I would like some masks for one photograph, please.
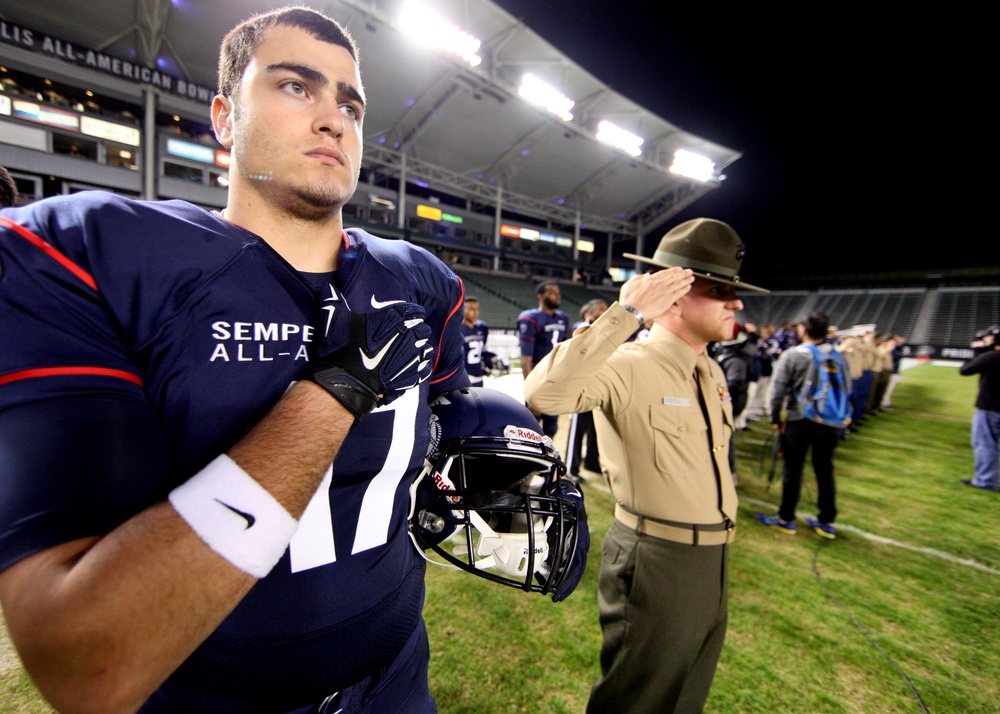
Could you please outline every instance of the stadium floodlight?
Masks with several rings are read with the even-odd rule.
[[[570,111],[576,103],[534,75],[527,73],[523,75],[518,94],[527,101],[542,107],[562,120],[569,122],[573,117]]]
[[[691,178],[699,181],[706,182],[712,179],[715,169],[714,162],[703,156],[686,150],[680,149],[675,152],[673,163],[670,168],[670,172]]]
[[[457,55],[471,66],[475,67],[482,63],[482,58],[476,54],[481,45],[481,41],[432,11],[424,4],[416,0],[412,0],[404,6],[399,18],[399,23],[401,30],[422,44]]]
[[[596,138],[601,141],[611,145],[624,151],[630,155],[636,157],[641,154],[641,149],[644,139],[620,127],[609,121],[604,120],[599,123]]]

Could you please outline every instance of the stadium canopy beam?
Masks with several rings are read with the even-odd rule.
[[[496,198],[496,185],[448,170],[412,156],[406,161],[407,176],[440,187],[466,199],[476,199],[492,205]],[[547,220],[555,220],[571,226],[576,221],[577,211],[572,208],[555,205],[545,201],[514,193],[504,188],[505,207],[517,212]],[[378,143],[365,141],[364,159],[399,174],[401,167],[401,152]],[[630,221],[613,219],[603,216],[584,213],[580,216],[588,228],[604,232],[624,233],[634,235],[634,224]]]

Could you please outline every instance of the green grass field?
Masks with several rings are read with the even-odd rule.
[[[924,711],[953,714],[1000,711],[1000,571],[1000,496],[960,486],[956,479],[972,475],[969,427],[977,380],[959,376],[956,367],[926,364],[907,370],[893,398],[897,409],[874,416],[836,452],[839,539],[828,543],[800,525],[798,536],[788,538],[753,521],[754,510],[775,511],[780,492],[780,476],[768,487],[769,427],[759,421],[737,436],[739,453],[740,531],[732,548],[729,632],[706,712],[904,713]],[[610,523],[613,500],[596,479],[585,486],[593,538],[589,568],[576,594],[559,604],[444,568],[430,568],[426,612],[431,642],[431,682],[441,713],[582,713],[590,687],[599,674],[596,592],[601,540]],[[0,636],[0,712],[48,712],[14,658],[4,637]],[[815,483],[807,466],[800,515],[814,514]]]

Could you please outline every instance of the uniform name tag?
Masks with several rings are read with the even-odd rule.
[[[690,407],[690,400],[685,398],[663,397],[663,404],[671,406],[675,406]]]

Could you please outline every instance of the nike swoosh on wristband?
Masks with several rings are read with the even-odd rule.
[[[247,522],[245,529],[248,529],[254,525],[257,519],[251,514],[242,511],[218,499],[214,499],[219,503],[231,511],[237,514],[246,520]]]
[[[381,363],[390,347],[391,347],[399,336],[397,333],[374,356],[370,357],[366,354],[363,348],[359,348],[363,364],[368,371],[375,369]]]
[[[377,300],[373,294],[371,300],[371,306],[375,309],[381,309],[395,304],[399,304],[405,302],[402,300],[393,300],[382,302]]]

